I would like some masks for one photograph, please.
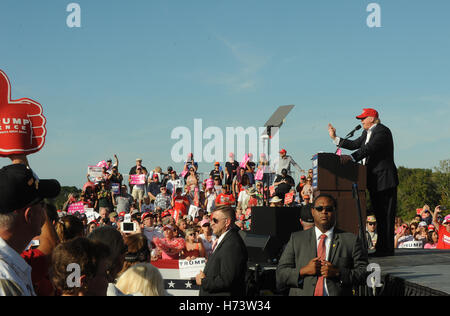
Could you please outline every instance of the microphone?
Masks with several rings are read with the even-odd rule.
[[[357,125],[344,139],[345,140],[349,139],[349,138],[354,136],[354,134],[357,130],[361,129],[361,125]],[[335,153],[336,154],[338,153],[341,147],[339,144],[337,147],[337,149]]]
[[[345,138],[346,139],[352,137],[353,137],[354,133],[360,129],[361,129],[361,125],[358,125],[348,134],[347,135]]]

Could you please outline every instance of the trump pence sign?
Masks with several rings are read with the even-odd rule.
[[[41,105],[37,102],[28,98],[22,98],[15,100],[11,100],[11,87],[9,79],[4,72],[0,69],[0,156],[5,157],[15,155],[26,155],[34,153],[38,151],[44,146],[46,133],[46,119],[43,115],[43,110]]]

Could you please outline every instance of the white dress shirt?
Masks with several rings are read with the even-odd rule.
[[[217,249],[219,245],[222,241],[225,236],[229,231],[228,229],[227,231],[222,234],[219,238],[216,245],[215,246],[214,251],[213,249],[212,253]]]
[[[327,237],[325,240],[326,254],[325,258],[329,262],[329,258],[331,246],[331,242],[333,238],[334,231],[334,227],[333,227],[329,230],[327,232],[323,233],[316,227],[314,227],[315,231],[316,239],[316,246],[318,251],[318,249],[320,240],[320,236],[324,233]],[[326,281],[326,277],[324,280],[324,291],[323,289],[324,296],[328,296],[328,291]]]
[[[33,287],[31,276],[31,268],[24,259],[1,238],[0,239],[0,282],[5,280],[13,284],[20,289],[22,296],[36,296]],[[10,295],[19,294],[17,293],[11,294],[6,287],[0,286],[0,296]]]

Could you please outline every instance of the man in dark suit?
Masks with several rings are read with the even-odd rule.
[[[213,213],[211,225],[213,232],[217,237],[216,241],[213,245],[213,252],[209,257],[204,270],[196,276],[196,282],[200,287],[200,296],[244,296],[246,287],[245,284],[245,276],[247,269],[247,264],[248,256],[246,247],[238,232],[238,228],[235,224],[234,211],[231,207],[223,205],[218,207]]]
[[[355,140],[343,140],[336,136],[336,131],[330,123],[328,127],[330,137],[334,140],[335,144],[343,148],[356,151],[350,155],[342,155],[340,160],[344,163],[351,160],[358,162],[360,161],[367,166],[367,186],[372,204],[374,213],[378,223],[378,238],[376,249],[375,256],[387,256],[394,255],[394,224],[397,207],[397,195],[398,177],[397,170],[394,160],[394,151],[393,138],[390,129],[381,124],[378,113],[375,109],[364,109],[362,114],[355,118],[360,119],[364,130],[361,136]]]
[[[335,227],[337,203],[333,197],[321,193],[314,201],[311,212],[314,219],[315,228],[293,233],[281,256],[276,273],[277,286],[280,290],[290,288],[289,295],[306,296],[337,296],[352,295],[352,286],[364,284],[366,277],[366,271],[368,263],[367,254],[363,249],[361,241],[356,235],[342,231]]]

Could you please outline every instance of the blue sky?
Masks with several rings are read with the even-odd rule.
[[[46,144],[41,151],[29,157],[31,165],[41,178],[58,178],[63,185],[83,185],[88,165],[118,154],[122,173],[127,173],[137,157],[142,157],[146,167],[174,165],[178,171],[182,167],[170,160],[170,150],[176,142],[170,138],[171,130],[179,125],[192,129],[194,118],[203,118],[203,126],[232,127],[262,126],[279,105],[295,104],[280,132],[280,142],[302,167],[311,167],[311,155],[320,151],[331,152],[336,150],[327,133],[327,123],[332,122],[340,135],[344,135],[358,123],[354,117],[365,107],[375,107],[380,113],[382,122],[391,128],[394,136],[396,165],[414,168],[433,168],[442,160],[450,158],[450,94],[449,89],[450,57],[450,4],[447,0],[423,1],[377,1],[382,11],[382,28],[369,28],[366,24],[368,1],[295,0],[271,1],[262,0],[128,1],[75,1],[81,6],[81,28],[68,28],[66,7],[71,1],[47,1],[1,0],[0,5],[0,67],[8,76],[12,85],[12,98],[29,97],[41,103],[48,121]],[[205,172],[213,168],[211,163],[199,166]],[[10,163],[1,158],[0,166]]]

